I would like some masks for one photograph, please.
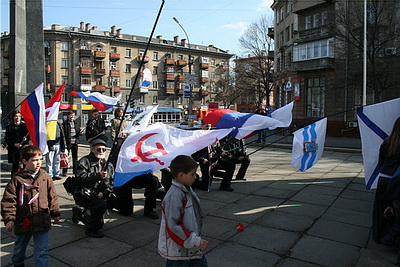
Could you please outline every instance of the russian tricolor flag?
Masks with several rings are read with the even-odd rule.
[[[237,139],[242,139],[254,132],[258,130],[269,129],[271,130],[280,127],[289,127],[292,121],[292,117],[293,101],[291,103],[273,112],[268,116],[250,113],[242,113],[226,109],[217,110],[210,112],[204,117],[203,121],[217,128],[222,129],[235,127],[236,129],[230,134]]]
[[[57,123],[62,95],[65,87],[65,82],[63,82],[63,83],[53,96],[46,105],[45,108],[46,116],[47,138],[49,140],[55,140],[56,138]]]
[[[22,101],[20,105],[21,107],[21,113],[25,121],[31,140],[33,145],[39,147],[42,151],[43,155],[48,153],[47,141],[46,126],[45,105],[44,101],[43,88],[43,83],[37,87],[34,92],[27,96],[27,98]]]
[[[122,94],[120,94],[116,97],[109,97],[102,94],[98,92],[91,93],[89,92],[81,92],[73,91],[69,94],[72,96],[80,97],[91,103],[97,110],[101,111],[105,111],[110,108],[114,106],[120,101]]]

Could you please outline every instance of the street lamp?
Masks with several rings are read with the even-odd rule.
[[[189,67],[189,77],[191,74],[191,61],[190,48],[191,50],[189,38],[186,31],[185,30],[182,25],[181,25],[176,17],[173,17],[173,19],[180,27],[184,32],[188,42],[189,54],[188,53],[189,61],[188,59]],[[192,107],[192,87],[189,78],[189,82],[188,82],[190,90],[189,105],[189,115],[191,115],[193,114]]]

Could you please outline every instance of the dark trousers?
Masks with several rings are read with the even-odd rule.
[[[20,158],[20,153],[21,149],[15,148],[13,148],[12,151],[9,152],[11,155],[12,168],[11,173],[11,177],[13,177],[16,172],[17,172],[19,168]]]
[[[89,231],[94,231],[98,229],[101,224],[101,220],[103,219],[103,216],[108,207],[107,201],[103,199],[99,199],[97,196],[93,196],[88,199],[85,197],[79,194],[75,194],[74,197],[75,202],[80,206],[84,207],[90,211],[90,216],[88,216],[87,220],[85,223],[86,229]]]
[[[216,166],[212,169],[211,173],[212,177],[218,170],[224,170],[225,172],[224,171],[223,175],[222,172],[218,172],[222,174],[221,176],[224,179],[221,181],[220,188],[225,188],[230,187],[231,183],[234,173],[235,169],[235,165],[233,162],[220,158],[217,163]]]
[[[159,183],[158,178],[150,173],[132,178],[129,182],[125,183],[123,186],[114,188],[114,193],[116,196],[116,202],[114,206],[122,215],[127,216],[131,216],[133,213],[133,207],[132,188],[138,189],[145,188],[145,192],[144,194],[145,198],[145,202],[144,209],[152,209],[156,207],[156,192],[159,187]]]
[[[233,160],[232,162],[236,164],[240,164],[240,167],[236,176],[236,179],[242,179],[244,178],[250,163],[250,159],[247,157],[244,158],[240,160]]]
[[[116,139],[116,145],[115,143],[111,151],[109,162],[113,164],[113,166],[117,166],[116,165],[118,159],[118,155],[122,145],[125,139],[119,138]]]
[[[211,184],[212,180],[212,176],[210,176],[210,170],[209,163],[205,163],[207,164],[199,164],[200,169],[201,173],[201,177],[199,176],[198,175],[192,187],[197,188],[201,190],[208,190]]]
[[[68,149],[67,147],[68,153],[68,154],[72,153],[73,173],[75,174],[76,166],[77,166],[78,156],[78,144],[72,144]],[[62,170],[63,175],[66,175],[68,170],[68,168],[63,168],[63,172]]]

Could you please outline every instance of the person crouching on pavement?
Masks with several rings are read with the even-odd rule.
[[[162,203],[162,218],[160,226],[158,245],[159,254],[166,259],[166,266],[208,266],[207,261],[203,252],[207,247],[209,242],[201,238],[202,217],[199,198],[191,187],[196,178],[197,164],[195,160],[189,156],[181,155],[174,158],[171,163],[170,168],[171,172],[175,177],[170,188],[167,192]]]
[[[57,193],[52,180],[48,173],[41,168],[42,158],[42,151],[37,147],[29,145],[21,148],[21,158],[26,169],[17,172],[6,186],[1,204],[1,214],[8,232],[14,231],[16,237],[12,259],[14,266],[24,266],[25,254],[28,243],[32,236],[34,240],[34,266],[48,266],[48,236],[51,225],[51,217],[54,217],[54,223],[58,223],[60,214]]]
[[[94,139],[90,146],[90,154],[80,159],[76,169],[76,181],[78,189],[76,194],[74,194],[74,199],[77,205],[79,205],[87,209],[91,214],[85,219],[86,233],[89,237],[100,238],[104,236],[104,234],[98,231],[103,225],[103,216],[108,207],[107,200],[112,193],[112,189],[110,185],[110,181],[114,174],[114,168],[112,164],[109,164],[105,170],[106,158],[106,143],[101,139]],[[73,216],[76,216],[76,209]],[[77,219],[73,217],[73,222]]]

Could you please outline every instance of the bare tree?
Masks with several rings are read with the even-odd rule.
[[[398,87],[398,76],[400,72],[393,64],[398,64],[398,60],[395,56],[399,49],[398,41],[400,37],[400,18],[399,5],[398,1],[388,0],[372,0],[368,2],[367,12],[367,76],[368,78],[367,83],[369,95],[372,102],[379,102],[385,99],[385,93],[390,89]],[[336,31],[337,43],[345,49],[337,49],[342,58],[346,57],[351,61],[359,63],[362,66],[363,48],[364,50],[363,37],[364,11],[362,1],[337,1],[338,6],[336,14]],[[361,77],[362,67],[354,68],[352,75],[356,77]]]
[[[266,102],[267,106],[271,104],[271,95],[273,91],[272,75],[273,73],[273,52],[270,51],[273,49],[273,39],[268,36],[269,28],[273,27],[273,18],[268,18],[264,15],[256,22],[252,23],[240,38],[239,43],[242,49],[242,54],[247,55],[236,59],[235,73],[236,81],[236,87],[248,98],[253,98],[253,100],[256,104],[256,106],[261,106],[262,103]]]
[[[235,77],[234,73],[229,73],[234,69],[230,69],[228,65],[223,65],[225,66],[219,66],[219,67],[216,72],[218,76],[219,74],[220,79],[216,82],[215,87],[217,88],[216,99],[222,102],[224,107],[229,109],[235,102],[238,98],[242,96],[243,92],[243,91],[238,89],[235,85]]]

